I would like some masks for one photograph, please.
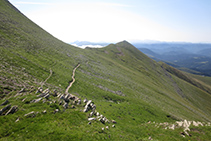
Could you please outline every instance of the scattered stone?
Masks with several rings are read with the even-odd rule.
[[[63,100],[59,101],[59,105],[62,105],[63,101],[61,101]]]
[[[153,137],[149,136],[148,140],[152,140],[152,138]]]
[[[89,122],[88,125],[91,125],[91,122]]]
[[[10,102],[7,100],[5,101],[0,105],[2,106],[6,105]]]
[[[112,125],[113,129],[115,126],[116,125]]]
[[[0,110],[0,115],[3,115],[5,111],[6,112],[11,106],[11,104],[6,106]]]
[[[55,109],[54,112],[54,114],[60,111],[58,110],[60,109]]]
[[[179,133],[181,134],[181,136],[185,138],[185,133],[183,132]]]
[[[59,99],[60,100],[64,99],[64,94],[60,96]]]
[[[27,99],[25,98],[21,101],[23,102]]]
[[[116,124],[117,122],[114,120],[112,120],[112,123]]]
[[[84,99],[83,102],[86,103],[89,101],[86,99]]]
[[[54,92],[53,95],[55,97],[56,97],[58,93],[56,89],[52,92]]]
[[[23,88],[18,92],[21,93],[25,92],[25,88]]]
[[[33,111],[24,115],[26,117],[35,117],[35,112]]]
[[[96,116],[99,116],[100,115],[98,111],[96,114]]]
[[[45,110],[44,109],[43,114],[46,114],[47,112],[47,110]]]
[[[106,129],[102,128],[102,132],[103,131]]]
[[[93,117],[94,118],[88,118],[88,121],[92,121],[97,119]]]
[[[176,121],[176,124],[180,127],[184,126],[183,125],[183,121]]]
[[[76,107],[73,105],[70,107],[73,109]]]
[[[37,91],[36,90],[36,95],[38,93],[42,93],[43,89],[42,87],[39,87]]]
[[[49,94],[50,91],[48,87],[47,89],[46,89],[41,93],[48,94]]]
[[[109,128],[107,125],[106,127],[107,131]]]
[[[89,116],[92,117],[94,114],[94,112],[90,112]]]
[[[4,115],[13,114],[14,113],[18,110],[18,106],[14,106]]]
[[[175,129],[175,125],[174,124],[171,126],[169,126],[169,129],[174,130]]]
[[[68,108],[68,103],[64,103],[63,107],[66,109]]]
[[[17,122],[21,119],[19,117],[18,117],[15,122]]]
[[[51,94],[47,94],[43,97],[47,99],[48,99],[50,95]]]
[[[77,105],[80,105],[81,103],[81,99],[79,99]]]
[[[31,103],[36,103],[42,100],[42,96],[41,98],[35,99],[30,102]]]

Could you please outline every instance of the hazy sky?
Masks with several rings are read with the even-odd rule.
[[[207,42],[211,43],[211,0],[73,0],[8,0],[14,5],[24,14],[33,21],[47,31],[64,42],[72,42],[77,40],[82,41],[92,41],[97,42],[101,41],[110,42],[116,42],[124,40],[132,41],[139,40],[177,41],[194,42]]]

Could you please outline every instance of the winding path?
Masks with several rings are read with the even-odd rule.
[[[70,88],[75,81],[75,77],[74,79],[75,75],[75,73],[76,69],[81,65],[79,64],[74,68],[72,76],[72,80],[67,88],[66,87],[65,94],[68,94],[68,92]]]
[[[46,77],[46,79],[41,85],[42,88],[43,86],[46,82],[52,75],[52,70],[50,68],[50,75],[49,75],[47,79]]]

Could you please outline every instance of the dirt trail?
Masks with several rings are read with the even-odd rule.
[[[76,69],[81,65],[79,64],[74,68],[72,76],[72,80],[67,88],[66,87],[65,94],[68,94],[68,92],[70,88],[75,81],[75,77],[74,79],[75,75],[75,73]]]
[[[43,86],[46,82],[52,75],[52,70],[50,68],[50,75],[49,75],[47,79],[46,77],[46,79],[41,85],[42,88]]]

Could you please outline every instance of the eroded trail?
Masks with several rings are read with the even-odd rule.
[[[65,94],[68,94],[68,92],[70,88],[75,81],[75,73],[76,69],[81,65],[79,64],[73,69],[72,80],[67,88],[66,87]]]
[[[50,68],[50,75],[49,75],[47,79],[46,77],[46,79],[41,85],[42,88],[43,86],[46,82],[52,75],[52,70]]]

